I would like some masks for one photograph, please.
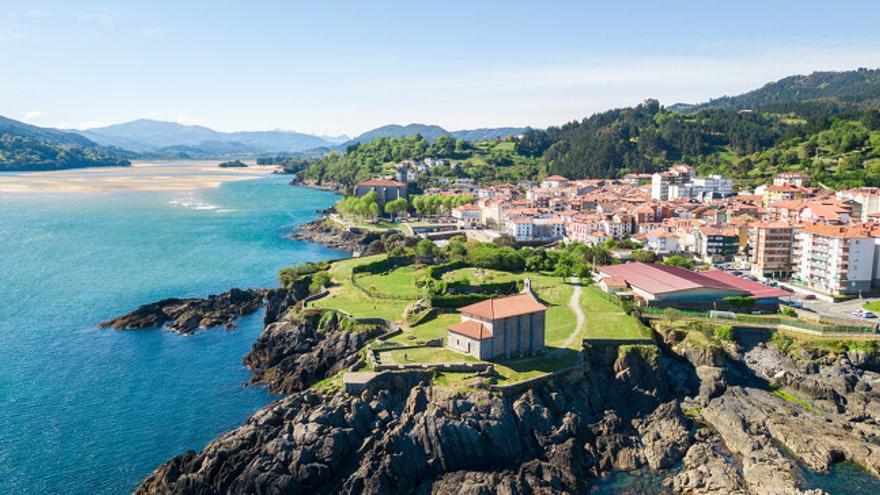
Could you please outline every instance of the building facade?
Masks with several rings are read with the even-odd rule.
[[[527,280],[526,289],[522,294],[501,298],[491,299],[460,308],[461,318],[460,322],[448,328],[447,341],[448,348],[474,357],[481,360],[523,357],[544,350],[546,307],[535,298],[531,291]]]
[[[816,224],[806,227],[796,234],[793,255],[795,261],[793,279],[809,288],[831,295],[854,294],[871,289],[874,278],[875,256],[875,241],[871,234],[860,225],[841,226]]]
[[[354,194],[357,197],[362,197],[374,190],[377,194],[377,202],[380,206],[384,206],[388,202],[401,198],[407,198],[406,184],[393,180],[376,179],[356,184]]]
[[[794,244],[794,229],[791,224],[784,222],[758,222],[751,225],[749,232],[749,259],[751,266],[751,273],[757,277],[780,278],[788,278],[792,272],[792,252]]]

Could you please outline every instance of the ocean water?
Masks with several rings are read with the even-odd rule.
[[[187,338],[159,329],[122,332],[97,328],[98,323],[148,302],[171,296],[202,296],[236,287],[275,287],[279,268],[303,261],[337,257],[344,254],[282,236],[295,225],[314,219],[316,210],[336,201],[331,193],[288,186],[286,177],[271,176],[259,179],[227,183],[218,188],[170,192],[142,191],[48,194],[0,194],[0,494],[35,493],[91,494],[131,492],[158,464],[188,449],[198,450],[216,435],[242,424],[251,413],[273,398],[263,387],[243,387],[250,376],[241,361],[261,329],[261,313],[240,320],[237,330],[212,329]]]

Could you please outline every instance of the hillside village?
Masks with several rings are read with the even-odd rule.
[[[639,247],[635,249],[612,249],[612,253],[618,261],[629,261],[634,255],[641,260],[658,261],[672,256],[688,260],[685,265],[725,269],[742,276],[775,284],[784,282],[788,288],[803,295],[831,300],[835,297],[868,293],[880,285],[880,188],[861,188],[835,191],[811,184],[809,175],[799,172],[780,173],[768,184],[735,193],[732,179],[714,175],[700,178],[692,167],[679,165],[655,174],[628,174],[619,179],[592,179],[572,180],[553,174],[536,183],[478,185],[469,180],[453,181],[446,186],[425,191],[424,195],[470,195],[473,201],[413,222],[411,226],[423,222],[436,232],[451,231],[484,241],[510,236],[519,244],[538,245],[557,242]],[[379,204],[407,197],[406,172],[413,163],[403,163],[396,179],[362,182],[354,188],[359,197],[377,190]]]

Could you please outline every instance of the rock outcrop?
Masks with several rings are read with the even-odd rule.
[[[244,360],[245,364],[252,369],[252,382],[266,384],[274,393],[290,393],[300,391],[321,380],[353,365],[358,359],[358,352],[370,340],[383,333],[386,329],[380,325],[360,325],[338,313],[330,311],[291,312],[279,321],[269,324],[261,334]]]
[[[650,352],[616,350],[594,353],[582,374],[564,376],[539,388],[511,395],[498,395],[474,386],[452,391],[423,383],[413,386],[404,373],[379,389],[371,388],[355,398],[340,392],[299,391],[258,411],[244,426],[212,442],[200,453],[189,452],[163,465],[139,488],[138,493],[491,493],[508,490],[512,493],[583,493],[596,475],[618,468],[668,468],[678,462],[691,444],[691,426],[680,409]],[[652,385],[636,390],[637,400],[619,391],[630,390],[635,382]]]
[[[193,334],[196,330],[219,326],[234,328],[234,319],[254,313],[261,307],[267,291],[255,289],[240,290],[235,288],[219,295],[211,295],[205,298],[193,298],[183,299],[171,298],[144,305],[125,315],[100,323],[101,327],[122,330],[150,328],[165,325],[169,330],[183,334]]]
[[[273,391],[291,394],[255,412],[245,425],[214,440],[200,453],[188,452],[162,465],[137,489],[139,494],[327,493],[508,494],[586,493],[599,477],[620,469],[652,473],[645,483],[659,483],[675,494],[820,494],[818,490],[803,490],[800,464],[820,472],[845,458],[880,478],[880,416],[877,412],[879,376],[871,370],[873,356],[858,356],[862,367],[854,365],[848,355],[791,357],[772,345],[760,344],[747,352],[731,343],[705,345],[667,336],[662,345],[586,345],[583,368],[527,388],[499,393],[488,391],[485,377],[475,377],[456,387],[432,386],[430,371],[385,372],[360,395],[349,395],[333,387],[308,387],[354,364],[364,346],[379,332],[331,311],[292,311],[268,325],[246,359],[256,382],[267,383]],[[805,401],[772,392],[777,385],[804,395]]]

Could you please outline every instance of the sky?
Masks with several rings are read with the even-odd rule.
[[[547,127],[656,97],[664,105],[742,93],[785,76],[816,71],[880,67],[880,1],[818,1],[552,1],[318,1],[168,0],[99,2],[83,1],[0,0],[0,115],[47,127],[88,128],[146,118],[204,125],[222,131],[284,129],[323,135],[355,135],[384,124],[431,123],[452,130],[504,126]]]

